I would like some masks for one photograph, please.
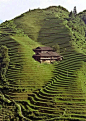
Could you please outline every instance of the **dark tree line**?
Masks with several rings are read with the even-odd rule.
[[[7,88],[8,86],[9,85],[7,80],[6,79],[6,74],[9,64],[10,61],[8,53],[8,48],[7,47],[2,45],[0,48],[0,81],[3,89],[4,87]]]

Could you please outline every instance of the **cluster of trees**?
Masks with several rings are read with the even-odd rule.
[[[85,23],[86,25],[86,10],[82,11],[84,12],[81,12],[78,14],[79,16]]]
[[[83,20],[78,16],[80,15],[77,15],[77,11],[75,6],[73,12],[71,11],[69,15],[68,24],[68,26],[72,28],[72,30],[74,30],[78,32],[84,36],[85,36],[86,25],[85,24]]]
[[[80,17],[77,13],[76,7],[74,7],[73,13],[72,11],[70,12],[67,24],[72,34],[72,39],[78,46],[78,48],[81,48],[85,43],[84,44],[85,40],[86,26],[84,21],[83,21],[81,17],[80,19]]]
[[[10,61],[8,53],[8,48],[7,47],[2,45],[0,48],[0,82],[2,86],[3,90],[4,88],[8,88],[9,83],[6,78],[6,74],[9,64]]]

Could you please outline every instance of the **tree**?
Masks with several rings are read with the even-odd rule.
[[[60,48],[58,44],[54,45],[52,47],[54,51],[60,52]]]
[[[74,15],[76,16],[77,14],[76,5],[73,10]]]
[[[3,85],[4,84],[5,87],[6,85],[7,87],[8,83],[6,79],[6,74],[9,64],[10,61],[8,53],[8,48],[7,47],[2,45],[0,48],[0,79]]]
[[[72,17],[72,13],[73,15],[72,10],[69,14],[69,17]]]

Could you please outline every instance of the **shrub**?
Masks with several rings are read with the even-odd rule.
[[[2,83],[2,86],[4,83],[4,85],[3,89],[6,85],[6,88],[8,84],[9,84],[6,79],[6,74],[9,64],[10,60],[8,54],[8,48],[7,47],[2,45],[0,48],[0,79]]]

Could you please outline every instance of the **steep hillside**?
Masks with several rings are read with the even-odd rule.
[[[31,88],[33,90],[40,87],[41,86],[43,86],[52,76],[51,69],[52,71],[52,65],[44,64],[41,65],[41,64],[35,61],[32,57],[34,53],[32,49],[38,46],[40,46],[39,44],[31,40],[30,38],[21,36],[22,37],[16,36],[7,36],[0,39],[0,44],[2,45],[6,45],[8,47],[9,53],[8,53],[10,57],[10,63],[7,73],[7,77],[9,81],[12,86],[12,90],[17,90],[15,91],[20,92],[24,91],[27,92],[27,91],[31,92]],[[19,90],[21,87],[21,91]],[[41,69],[41,74],[40,72]]]
[[[69,43],[70,42],[73,47],[74,47],[75,51],[82,52],[86,53],[85,48],[86,43],[85,42],[85,36],[86,26],[82,19],[79,18],[77,14],[76,18],[74,15],[69,15],[72,13],[70,13],[64,8],[60,6],[51,6],[51,7],[44,9],[35,9],[31,11],[30,10],[27,12],[19,16],[14,19],[13,20],[17,27],[18,28],[20,29],[32,39],[35,41],[38,41],[45,45],[53,46],[55,44],[59,46],[60,43],[60,39],[63,43],[62,37],[64,39],[65,36],[65,41]],[[58,34],[58,35],[56,34],[57,32]],[[59,42],[57,42],[58,40]],[[70,41],[71,40],[73,41]]]
[[[2,87],[3,95],[9,99],[8,102],[1,93],[0,105],[3,101],[2,109],[4,109],[5,115],[4,119],[15,120],[29,120],[36,121],[34,120],[52,121],[56,120],[63,121],[71,121],[75,120],[84,121],[86,120],[86,71],[85,67],[86,65],[86,48],[85,33],[86,27],[83,21],[78,15],[76,16],[72,13],[70,13],[64,8],[60,6],[52,6],[45,9],[38,9],[30,10],[17,17],[10,21],[3,22],[0,26],[0,46],[3,45],[7,46],[8,50],[8,54],[10,58],[10,61],[6,77],[9,83],[9,89],[3,91]],[[33,59],[32,57],[34,53],[32,49],[36,48],[38,46],[50,46],[52,47],[63,56],[63,60],[60,62],[52,64],[41,64]],[[11,110],[8,108],[10,105],[13,109],[13,115]],[[3,117],[3,110],[1,113],[1,120]],[[7,116],[7,107],[9,111]],[[16,100],[13,103],[12,99]],[[17,113],[15,112],[18,108]],[[9,114],[11,116],[9,119]]]
[[[53,8],[52,6],[46,9],[36,9],[35,11],[35,9],[31,11],[30,10],[27,12],[19,16],[14,19],[14,23],[16,24],[18,28],[21,28],[24,32],[26,34],[31,38],[36,41],[37,41],[37,40],[39,33],[40,30],[43,25],[44,25],[45,21],[46,20],[50,18],[57,17],[57,18],[62,17],[63,14],[64,19],[66,16],[66,18],[68,17],[68,13],[70,13],[65,9],[64,11],[63,7],[58,7],[54,6]]]
[[[82,19],[85,23],[86,25],[86,10],[82,11],[84,12],[81,12],[78,14],[81,19],[82,17]]]

